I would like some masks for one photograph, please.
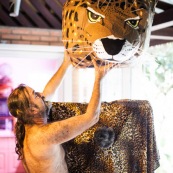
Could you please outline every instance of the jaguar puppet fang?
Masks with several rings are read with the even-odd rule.
[[[103,65],[112,62],[116,63],[118,68],[119,67],[127,66],[140,56],[144,49],[149,44],[150,26],[151,28],[156,2],[158,0],[67,0],[63,8],[63,21],[62,23],[63,41],[65,48],[71,59],[73,66],[82,68],[91,67],[93,66],[91,59],[95,58],[99,64]]]

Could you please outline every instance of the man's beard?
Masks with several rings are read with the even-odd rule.
[[[52,106],[52,102],[46,101],[43,99],[43,101],[45,105],[45,113],[44,113],[46,118],[49,119],[50,109],[51,111]]]

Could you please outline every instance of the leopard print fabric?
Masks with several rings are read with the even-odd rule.
[[[118,100],[120,101],[106,102],[102,103],[100,117],[99,122],[72,140],[67,142],[63,145],[66,153],[66,159],[69,171],[69,173],[153,173],[155,169],[159,166],[159,158],[156,143],[154,129],[152,109],[148,101],[136,100]],[[50,122],[59,120],[63,120],[70,117],[79,115],[85,113],[87,107],[87,103],[53,103],[51,112],[50,117]],[[104,131],[100,129],[107,129],[114,133],[114,138],[110,146],[104,147],[98,141],[95,134],[100,131],[100,139],[104,139],[105,135]]]
[[[149,44],[150,26],[151,28],[156,2],[157,4],[157,0],[84,0],[67,0],[63,8],[63,16],[62,27],[63,41],[65,49],[69,55],[72,63],[75,67],[79,67],[84,68],[93,66],[91,59],[95,58],[99,64],[104,65],[110,62],[113,62],[119,67],[127,66],[128,65],[140,56],[145,46]]]

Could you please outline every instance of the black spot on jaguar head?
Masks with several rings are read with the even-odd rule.
[[[91,56],[89,55],[87,55],[86,60],[91,61]]]
[[[98,60],[95,62],[99,65],[101,65],[102,61],[100,60]]]
[[[133,7],[132,6],[131,11],[134,13],[132,14],[138,15],[135,8]]]
[[[72,51],[75,52],[80,46],[77,44],[73,46]]]
[[[129,3],[132,4],[134,0],[128,0]]]
[[[69,38],[69,27],[66,32],[66,37]]]
[[[123,11],[125,7],[125,2],[121,2],[120,7]]]
[[[84,3],[80,6],[86,8],[89,6],[85,3]]]
[[[74,6],[77,6],[78,5],[80,1],[75,1]]]
[[[68,10],[65,15],[65,19],[66,21],[68,14]]]
[[[69,15],[69,19],[71,19],[71,17],[74,12],[74,10],[71,10]]]
[[[80,20],[78,18],[78,12],[75,12],[74,21],[78,22],[76,21]]]
[[[67,41],[65,48],[66,47],[67,50],[68,48],[68,43]]]
[[[99,0],[92,0],[92,3],[95,3]]]

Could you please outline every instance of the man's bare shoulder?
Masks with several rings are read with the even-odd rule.
[[[39,149],[38,148],[40,149],[38,150],[42,150],[43,146],[45,151],[46,147],[46,144],[43,139],[44,138],[43,133],[42,133],[40,128],[38,127],[40,126],[35,125],[33,126],[25,127],[25,135],[24,144],[25,148],[27,146],[30,151],[34,151],[35,148]]]
[[[24,146],[23,150],[24,152],[25,160],[27,164],[28,169],[32,171],[30,172],[53,172],[51,173],[63,172],[65,173],[69,171],[67,171],[67,167],[64,159],[65,155],[65,153],[61,145],[57,144],[52,144],[45,142],[43,131],[41,127],[41,126],[34,125],[26,128],[26,132],[24,142]],[[40,161],[41,159],[41,163]]]
[[[58,139],[63,130],[64,130],[60,124],[59,126],[59,122],[56,122],[54,123],[39,125],[26,126],[25,129],[25,136],[27,140],[27,142],[37,145],[41,145],[45,146],[49,145],[49,146],[53,145],[61,144],[61,143],[60,139],[59,141]]]

